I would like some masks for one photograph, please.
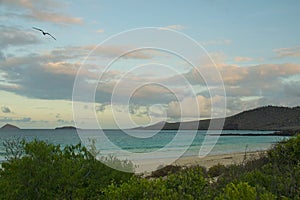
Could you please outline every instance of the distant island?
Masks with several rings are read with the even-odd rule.
[[[71,130],[76,130],[77,128],[73,126],[64,126],[62,127],[56,127],[55,130],[66,130],[64,129]]]
[[[2,130],[20,130],[20,128],[16,126],[9,124],[7,124],[3,126],[0,128]]]
[[[281,131],[276,133],[277,134],[287,135],[292,134],[292,135],[300,130],[300,108],[299,106],[291,108],[290,107],[270,106],[261,107],[239,113],[235,115],[225,118],[223,130],[258,130]],[[194,129],[203,130],[207,130],[211,121],[214,120],[224,120],[219,118],[220,119],[210,119],[194,121],[169,123],[170,122],[160,122],[156,124],[144,127],[139,127],[135,129],[150,130],[155,130],[159,129],[166,130],[178,130],[180,125],[180,129],[185,130],[190,130]]]

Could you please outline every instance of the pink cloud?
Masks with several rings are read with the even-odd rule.
[[[203,45],[227,45],[231,44],[231,40],[227,39],[220,39],[218,40],[212,40],[201,42],[199,42]]]
[[[237,56],[239,57],[235,57],[234,60],[236,62],[246,62],[251,61],[254,59],[249,57],[245,57]]]
[[[61,24],[83,24],[83,22],[82,18],[74,17],[69,16],[65,14],[57,12],[58,9],[66,6],[65,4],[51,0],[46,0],[42,1],[34,0],[31,1],[27,0],[2,0],[2,4],[7,7],[11,7],[15,9],[16,8],[23,12],[18,12],[17,14],[13,14],[14,16],[18,16],[22,18],[26,18],[33,19],[39,21],[44,21],[56,23]]]
[[[186,27],[182,25],[177,24],[175,25],[170,25],[163,27],[161,27],[161,30],[165,30],[169,29],[178,30],[178,31],[186,29]]]
[[[275,49],[273,50],[276,54],[277,59],[278,58],[291,57],[300,57],[300,44],[299,46],[284,48]]]

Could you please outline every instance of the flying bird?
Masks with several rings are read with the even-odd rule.
[[[43,35],[47,35],[51,36],[55,41],[57,39],[49,33],[47,32],[45,32],[41,29],[35,27],[31,27],[34,29],[42,32]]]

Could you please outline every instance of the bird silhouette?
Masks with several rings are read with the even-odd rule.
[[[47,32],[45,32],[41,29],[35,27],[31,27],[34,29],[42,32],[43,35],[47,35],[51,36],[55,41],[57,39],[49,33]]]

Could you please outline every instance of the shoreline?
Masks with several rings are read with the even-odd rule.
[[[219,164],[227,165],[241,163],[245,158],[245,152],[236,152],[234,153],[230,153],[214,155],[209,155],[204,157],[192,156],[182,157],[176,160],[172,165],[187,166],[199,165],[207,168],[208,169],[213,166]],[[246,160],[252,159],[261,157],[259,156],[263,154],[264,154],[268,151],[266,150],[257,150],[259,151],[254,151],[246,152]]]
[[[157,166],[163,167],[169,165],[174,165],[184,167],[188,167],[196,165],[204,166],[207,170],[208,169],[213,166],[218,164],[222,164],[226,166],[232,164],[236,164],[240,163],[244,160],[245,156],[245,152],[233,152],[235,153],[231,153],[212,155],[208,155],[204,157],[193,156],[189,156],[181,157],[176,160],[168,158],[162,159],[164,158],[149,160],[143,160],[141,165],[138,164],[138,166],[135,173],[138,174],[142,173],[147,174],[149,174],[149,171],[155,171],[159,168]],[[260,150],[256,151],[252,151],[246,152],[246,160],[258,158],[263,154],[266,154],[267,150]]]

